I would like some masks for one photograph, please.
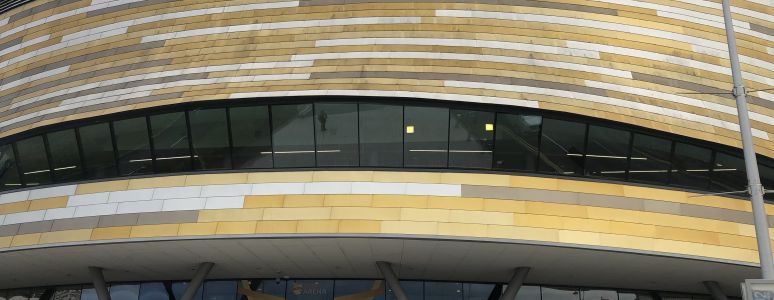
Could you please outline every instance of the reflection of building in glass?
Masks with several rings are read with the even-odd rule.
[[[731,80],[721,8],[717,1],[610,0],[466,1],[438,0],[0,0],[0,300],[348,300],[409,299],[666,300],[740,297],[740,280],[758,276],[758,258],[734,101],[728,96]],[[774,190],[774,36],[771,0],[732,0],[732,9],[758,162],[764,187]]]

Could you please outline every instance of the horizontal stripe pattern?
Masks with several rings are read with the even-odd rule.
[[[597,235],[622,240],[614,246],[624,251],[638,249],[650,243],[692,245],[689,251],[651,245],[649,249],[665,255],[683,254],[701,257],[751,262],[755,260],[755,251],[754,229],[749,220],[749,204],[743,200],[715,197],[707,201],[693,200],[688,193],[622,185],[533,177],[462,173],[315,171],[303,172],[204,174],[123,180],[63,186],[0,195],[0,252],[23,246],[45,247],[63,240],[42,238],[49,235],[66,235],[68,230],[126,230],[127,236],[99,235],[101,239],[132,239],[129,231],[151,225],[175,226],[174,231],[156,230],[159,236],[187,237],[197,235],[237,234],[237,231],[182,231],[177,226],[221,226],[243,224],[241,234],[254,234],[265,226],[276,226],[280,223],[296,225],[327,224],[339,229],[341,233],[398,234],[497,238],[540,241],[547,239],[563,244],[578,244],[580,236]],[[331,233],[322,227],[309,230],[288,229],[282,233]],[[559,230],[575,239],[553,239],[552,230]],[[20,240],[41,234],[40,242],[23,245]],[[532,232],[526,235],[505,234],[506,231]],[[88,234],[86,239],[74,239],[67,242],[88,242]],[[582,245],[601,245],[587,240]],[[12,211],[14,204],[25,204]]]
[[[97,115],[101,109],[168,103],[172,98],[181,101],[298,95],[362,95],[435,98],[440,100],[482,102],[560,110],[619,120],[621,111],[631,116],[633,123],[718,142],[736,146],[739,140],[734,103],[728,96],[694,94],[729,90],[730,78],[719,4],[695,0],[669,2],[605,0],[571,3],[548,1],[538,3],[478,1],[473,3],[443,2],[303,0],[295,1],[204,2],[193,0],[72,1],[55,13],[41,13],[53,9],[31,3],[7,12],[0,20],[0,129],[4,136],[53,122],[66,114],[70,120]],[[766,90],[774,86],[770,11],[744,1],[733,7],[745,80],[750,92],[751,113],[758,152],[774,157],[774,117],[774,96]],[[507,82],[494,75],[503,72],[514,79]],[[255,69],[238,65],[266,64]]]

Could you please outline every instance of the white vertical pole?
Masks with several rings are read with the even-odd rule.
[[[761,269],[763,279],[774,279],[774,262],[772,258],[772,252],[768,221],[763,200],[764,190],[760,180],[756,156],[753,143],[745,93],[738,57],[729,0],[722,0],[722,5],[728,46],[732,72],[733,85],[733,94],[736,99],[745,163],[753,215]]]

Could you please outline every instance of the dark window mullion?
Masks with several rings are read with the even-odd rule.
[[[671,146],[669,163],[667,171],[667,181],[666,185],[671,185],[673,181],[673,170],[675,165],[674,162],[675,157],[676,141],[672,140],[671,142]]]
[[[362,149],[360,143],[360,101],[356,101],[358,102],[355,102],[356,108],[356,128],[357,156],[357,162],[356,166],[360,166],[361,164],[361,155]]]
[[[273,115],[273,106],[275,105],[267,105],[268,117],[268,123],[269,129],[268,133],[270,142],[271,157],[272,167],[270,168],[275,168],[276,163],[275,150],[274,140]]]
[[[537,154],[536,158],[537,160],[533,170],[536,173],[540,173],[540,167],[542,164],[542,158],[541,160],[542,152],[543,131],[545,118],[541,113],[540,118],[540,124],[538,134],[538,141]]]
[[[113,123],[114,122],[108,122],[110,134],[111,142],[113,149],[113,153],[115,166],[116,170],[116,174],[123,174],[121,171],[121,167],[119,161],[119,155],[117,145]]]
[[[630,131],[628,131],[630,136],[629,140],[628,151],[626,167],[624,180],[628,181],[630,180],[629,176],[631,167],[631,162],[633,154],[634,143],[634,139],[635,133]]]
[[[491,145],[491,149],[490,147],[491,153],[490,170],[496,170],[495,161],[496,146],[496,142],[497,132],[499,126],[497,126],[497,118],[499,114],[498,112],[493,112],[494,115],[493,120],[493,127]]]
[[[150,117],[148,114],[145,118],[144,116],[147,129],[146,131],[148,136],[149,146],[152,169],[153,173],[158,173],[158,170],[156,160],[156,151],[154,145],[153,135]]]
[[[589,141],[589,137],[590,124],[586,123],[583,123],[585,127],[585,133],[583,149],[581,149],[582,153],[581,154],[583,158],[580,172],[579,176],[587,176],[587,167],[588,163],[587,152]]]
[[[188,152],[190,164],[190,168],[191,170],[195,170],[196,163],[194,157],[194,153],[192,133],[190,125],[189,116],[189,110],[184,111],[185,127],[187,132],[188,146]]]
[[[712,149],[711,150],[711,154],[708,169],[708,179],[706,185],[706,190],[712,190],[712,185],[714,178],[715,170],[714,172],[715,168],[716,163],[715,163],[717,156],[717,152]]]
[[[312,135],[313,141],[312,146],[314,150],[314,166],[319,166],[318,164],[319,158],[318,160],[317,130],[316,126],[317,127],[315,122],[317,121],[316,112],[317,102],[313,102],[311,106],[312,106],[312,117],[311,115],[312,123]]]
[[[81,170],[81,174],[82,178],[87,178],[87,172],[86,174],[87,167],[87,163],[84,155],[84,151],[80,134],[79,128],[74,128],[76,141],[77,145],[80,163]]]
[[[16,142],[9,144],[11,145],[14,156],[14,162],[16,166],[17,175],[19,180],[20,187],[24,187],[26,186],[26,182],[24,177],[22,173],[23,173],[22,167],[20,163],[20,158],[18,150],[16,146]]]
[[[445,166],[448,169],[450,165],[449,163],[451,156],[451,141],[450,143],[451,135],[451,122],[452,114],[451,116],[453,109],[451,108],[447,108],[447,153],[446,151],[447,156]]]
[[[229,169],[235,169],[234,155],[234,148],[232,132],[231,123],[230,112],[230,108],[226,107],[228,108],[225,108],[226,118],[226,125],[228,137],[228,152],[229,157],[230,165]]]
[[[44,149],[48,163],[48,167],[50,175],[52,182],[58,182],[58,178],[55,174],[53,165],[54,163],[52,158],[51,151],[48,140],[48,134],[42,134],[43,143],[44,145]]]

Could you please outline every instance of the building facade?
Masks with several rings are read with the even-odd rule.
[[[751,209],[745,193],[706,195],[746,190],[745,174],[720,4],[717,0],[442,0],[19,0],[0,3],[0,300],[88,300],[100,298],[102,275],[113,300],[401,299],[401,291],[410,299],[497,299],[515,285],[515,268],[530,268],[516,298],[554,300],[708,299],[703,281],[715,281],[728,296],[740,296],[739,281],[760,276]],[[774,188],[774,5],[769,0],[733,0],[732,8],[758,161],[764,187]],[[197,293],[196,286],[195,274],[207,275]],[[774,206],[766,204],[773,222]]]

